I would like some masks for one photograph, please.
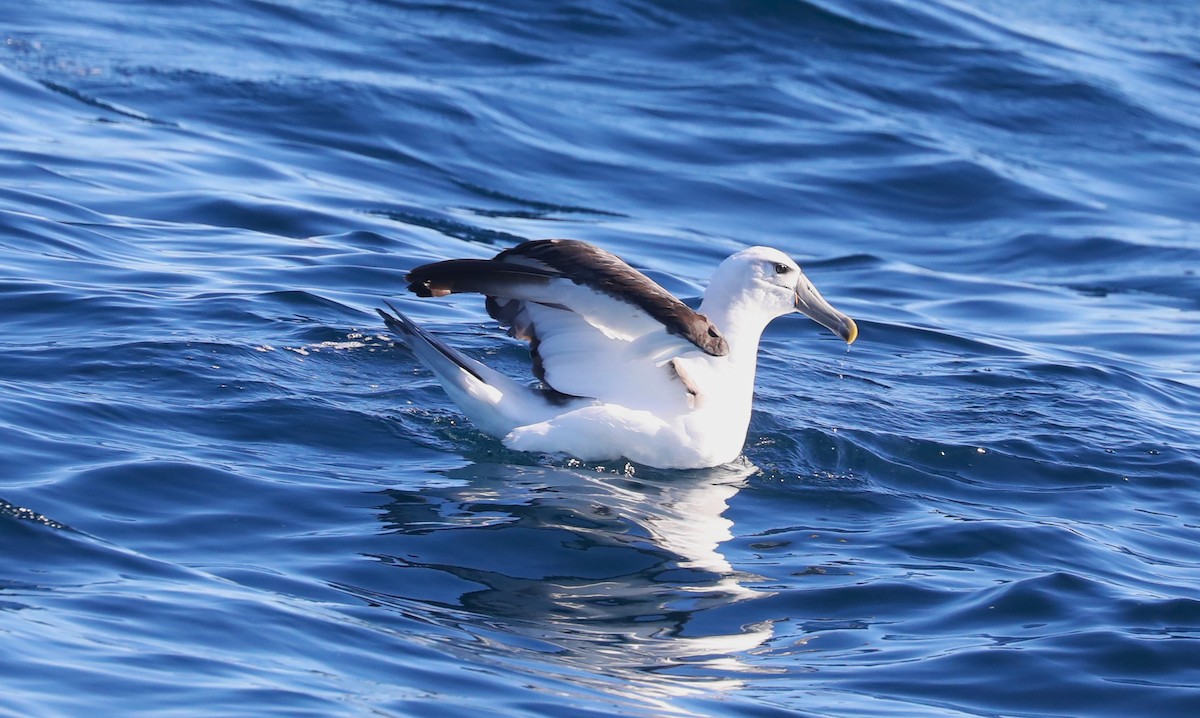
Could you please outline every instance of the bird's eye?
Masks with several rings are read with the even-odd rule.
[[[776,274],[783,275],[788,273],[792,271],[792,269],[789,265],[782,263],[775,263],[774,268]]]

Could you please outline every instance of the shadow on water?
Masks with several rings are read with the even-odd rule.
[[[759,646],[772,634],[769,625],[744,625],[723,608],[766,595],[745,585],[757,578],[734,571],[720,549],[731,537],[732,522],[723,516],[732,497],[758,469],[747,462],[705,471],[669,472],[624,466],[622,473],[595,466],[550,467],[476,463],[446,472],[443,487],[385,491],[379,517],[392,548],[373,557],[403,573],[379,577],[383,590],[344,585],[340,587],[376,605],[425,612],[429,620],[467,630],[501,658],[515,651],[553,660],[593,681],[601,677],[639,684],[649,696],[669,697],[704,689],[729,690],[741,685],[735,674],[749,669],[735,656]]]

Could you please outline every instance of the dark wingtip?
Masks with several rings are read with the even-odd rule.
[[[422,278],[416,275],[415,272],[409,272],[405,278],[408,283],[407,289],[418,296],[426,298],[436,296],[430,286],[430,280],[427,278]]]
[[[392,324],[396,322],[396,319],[391,315],[379,308],[375,308],[375,310],[380,317],[382,318],[386,325],[390,328]]]
[[[401,334],[410,334],[410,329],[406,322],[403,318],[403,314],[398,310],[389,302],[384,299],[384,303],[393,311],[395,315],[390,314],[381,309],[377,308],[375,310],[383,320],[388,329]]]
[[[407,272],[404,278],[407,283],[407,289],[418,296],[423,297],[431,297],[433,295],[429,287],[429,280],[427,276],[422,276],[422,270],[430,265],[423,265]]]
[[[477,287],[472,286],[472,280],[492,269],[494,264],[491,260],[455,259],[436,262],[419,266],[406,273],[405,278],[408,290],[421,297],[440,297],[463,291],[479,291]]]

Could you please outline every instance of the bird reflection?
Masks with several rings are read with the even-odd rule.
[[[371,589],[342,587],[379,604],[402,605],[411,615],[415,601],[428,608],[427,619],[471,630],[478,627],[498,650],[525,650],[534,643],[542,661],[549,656],[592,674],[635,681],[663,697],[705,690],[736,688],[742,666],[737,655],[759,646],[771,636],[769,625],[744,625],[737,604],[765,595],[742,584],[755,577],[736,572],[721,552],[721,544],[731,539],[732,522],[723,516],[730,500],[757,469],[747,462],[689,472],[586,466],[559,467],[474,464],[443,473],[436,485],[413,490],[390,490],[380,516],[393,550],[374,558],[403,571]]]

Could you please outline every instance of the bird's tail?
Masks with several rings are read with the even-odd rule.
[[[552,404],[540,391],[521,384],[452,348],[431,335],[389,303],[385,302],[393,313],[377,310],[387,326],[437,378],[449,396],[481,431],[503,439],[515,427],[545,420],[552,411]]]

